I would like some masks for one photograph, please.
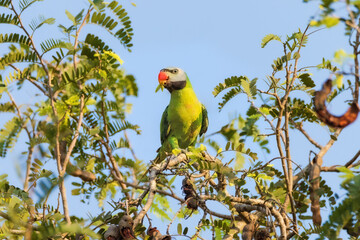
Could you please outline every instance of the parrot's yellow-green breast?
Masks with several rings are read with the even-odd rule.
[[[190,84],[189,80],[187,80],[187,86],[180,91],[172,92],[171,98],[168,110],[168,121],[170,125],[170,129],[169,137],[176,137],[180,148],[186,148],[190,145],[194,143],[196,139],[200,132],[202,120],[202,105],[198,100]]]

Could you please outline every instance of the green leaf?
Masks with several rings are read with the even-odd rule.
[[[334,53],[334,57],[333,61],[339,64],[340,65],[344,65],[342,64],[346,63],[346,60],[353,60],[355,58],[354,54],[348,54],[344,49],[340,49],[338,50]]]
[[[297,52],[296,51],[293,55],[293,58],[296,59],[300,58],[300,54]]]
[[[336,79],[333,81],[335,81],[337,86],[339,89],[342,88],[343,84],[343,75],[337,74],[336,75]]]
[[[57,48],[65,48],[69,49],[73,48],[72,44],[70,43],[66,43],[60,40],[54,39],[48,39],[41,43],[40,44],[41,48],[43,52],[42,54],[43,54]]]
[[[233,76],[229,78],[226,78],[224,81],[224,83],[219,83],[218,86],[216,86],[213,92],[213,94],[215,97],[220,93],[226,89],[230,88],[235,87],[241,86],[241,81],[249,79],[245,76],[241,76],[237,77],[238,76]]]
[[[300,80],[306,87],[311,88],[315,87],[315,84],[313,80],[311,79],[310,74],[306,73],[304,73],[298,76]]]
[[[88,0],[91,5],[98,11],[102,10],[105,6],[105,5],[103,0],[95,0],[91,1],[93,0]]]
[[[0,5],[1,7],[5,7],[8,8],[10,6],[11,0],[0,0]]]
[[[228,151],[230,147],[231,143],[232,142],[227,142],[225,149],[225,151]]]
[[[26,51],[15,49],[17,50],[12,51],[1,58],[0,59],[0,69],[4,69],[7,66],[14,63],[25,62],[34,62],[37,60],[37,56],[35,53],[35,52],[30,51]],[[6,82],[5,80],[5,84],[8,85],[10,84],[8,77]],[[16,79],[19,80],[19,78]]]
[[[65,101],[68,105],[75,106],[79,105],[80,103],[80,97],[78,95],[74,95],[72,96],[66,100]]]
[[[104,50],[104,54],[108,55],[116,59],[120,64],[121,65],[122,65],[124,61],[115,53],[111,51],[108,51]]]
[[[267,35],[262,39],[261,46],[263,49],[270,41],[275,40],[281,42],[282,42],[279,36],[273,34],[269,34]]]
[[[330,135],[330,138],[335,141],[337,141],[337,137],[334,135]]]
[[[105,70],[99,69],[98,72],[101,77],[101,78],[106,79],[107,78],[107,74]]]
[[[21,45],[22,46],[29,46],[31,45],[31,41],[27,36],[18,34],[16,33],[12,33],[8,34],[0,34],[0,43],[17,43]]]
[[[262,179],[268,181],[272,181],[273,179],[274,178],[265,174],[260,174],[256,177],[259,179]]]
[[[5,157],[8,150],[14,147],[15,142],[18,140],[18,136],[20,132],[22,129],[22,124],[23,124],[18,117],[14,117],[4,124],[2,129],[0,131],[0,157]]]
[[[243,91],[247,94],[249,98],[252,98],[252,95],[250,89],[250,83],[247,81],[242,81],[241,84]]]
[[[94,170],[95,162],[96,159],[95,158],[91,158],[87,163],[86,166],[86,170],[89,171],[93,171]]]
[[[27,0],[20,0],[19,3],[20,13],[22,13],[24,11],[34,3],[37,2],[42,1],[44,0],[31,0],[33,1]]]
[[[140,134],[139,126],[138,125],[134,125],[127,121],[121,120],[123,121],[113,121],[108,123],[109,131],[109,135],[111,136],[115,135],[115,134],[128,129],[134,130],[137,134]]]
[[[68,19],[72,21],[74,25],[77,25],[77,23],[75,19],[75,15],[74,17],[68,10],[65,10],[66,16],[67,14]]]
[[[37,19],[33,19],[30,24],[31,25],[29,25],[33,32],[34,34],[34,32],[45,24],[51,25],[55,23],[55,18],[48,18],[46,19],[42,16],[38,17]]]
[[[85,46],[84,46],[82,50],[81,55],[85,55],[89,57],[90,58],[94,58],[95,53],[100,51],[101,52],[105,51],[103,50],[107,50],[111,51],[111,50],[100,37],[94,35],[89,33],[86,37],[84,42],[83,42]]]
[[[159,91],[161,89],[162,92],[164,90],[164,86],[161,84],[159,84],[155,90],[155,93]]]
[[[124,8],[123,8],[121,4],[120,6],[117,1],[113,1],[107,6],[117,17],[118,22],[122,23],[123,27],[115,33],[115,37],[116,37],[120,40],[123,45],[129,49],[132,45],[131,41],[132,39],[133,34],[133,30],[131,26],[131,22],[129,17],[126,15],[128,15]]]
[[[241,93],[245,92],[239,87],[234,87],[236,88],[233,88],[222,97],[223,101],[219,103],[219,110],[223,110],[222,109],[229,101],[240,93]]]
[[[235,163],[234,170],[241,170],[244,166],[245,162],[245,158],[242,153],[238,152],[236,152],[235,155]]]
[[[182,233],[182,227],[181,223],[178,223],[177,227],[177,231],[178,235],[181,235]]]
[[[19,21],[17,17],[16,16],[11,14],[7,14],[3,13],[4,14],[0,15],[0,25],[1,23],[4,24],[10,24],[20,27]]]
[[[339,176],[346,179],[350,179],[354,177],[355,176],[353,171],[352,171],[346,167],[344,166],[340,167],[338,167],[337,170],[339,170],[342,174],[343,172],[343,174]]]
[[[257,93],[257,89],[256,85],[258,78],[255,78],[251,80],[250,85],[250,91],[252,96],[255,97]]]
[[[71,190],[71,194],[75,196],[76,195],[80,195],[81,188],[76,188],[78,189],[73,189]]]
[[[168,185],[171,186],[176,178],[177,175],[174,175],[169,181]]]
[[[83,18],[83,14],[85,10],[86,9],[82,9],[75,17],[76,24],[77,22],[79,25],[80,22]]]
[[[172,154],[176,156],[180,154],[181,153],[181,149],[177,148],[176,148],[172,150]]]
[[[0,103],[0,112],[15,112],[15,107],[11,102],[8,102],[4,103]]]
[[[333,16],[325,16],[324,18],[318,21],[314,20],[310,21],[310,25],[318,27],[324,25],[328,28],[330,28],[337,25],[340,21],[339,17]]]
[[[328,28],[332,27],[337,25],[340,21],[339,17],[330,16],[326,16],[323,20],[322,18],[322,24],[323,24]]]

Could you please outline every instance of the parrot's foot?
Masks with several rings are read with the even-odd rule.
[[[173,155],[178,156],[179,156],[180,153],[183,153],[184,150],[180,148],[174,148],[171,152]]]

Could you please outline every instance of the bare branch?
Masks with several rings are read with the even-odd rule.
[[[157,169],[153,169],[150,171],[149,184],[149,195],[146,203],[138,215],[134,220],[134,226],[138,225],[142,220],[147,212],[150,208],[154,199],[154,197],[156,192],[155,190],[157,185],[156,182],[156,178],[158,171]]]
[[[335,141],[337,141],[332,138],[330,138],[330,139],[326,145],[322,147],[317,155],[317,157],[321,159],[321,166],[322,164],[322,159],[323,157],[331,147],[334,143]],[[301,180],[304,176],[305,174],[309,173],[310,168],[310,164],[307,165],[307,166],[302,169],[299,173],[294,176],[294,184],[295,184]],[[336,137],[341,133],[342,129],[337,129],[334,135]]]
[[[320,149],[324,146],[322,146],[310,137],[310,135],[303,129],[303,125],[302,122],[298,123],[297,123],[293,120],[290,117],[290,120],[294,127],[300,131],[308,140],[311,143],[316,147],[319,149]]]

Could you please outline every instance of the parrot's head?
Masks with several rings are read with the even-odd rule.
[[[187,76],[185,72],[181,69],[176,67],[170,67],[162,69],[161,69],[159,74],[158,77],[159,84],[170,92],[174,90],[179,90],[183,89],[186,85]]]

